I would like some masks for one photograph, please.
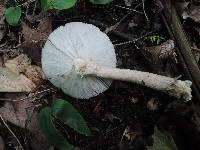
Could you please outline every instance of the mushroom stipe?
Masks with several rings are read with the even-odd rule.
[[[99,30],[96,26],[90,24],[86,24],[81,22],[72,22],[58,28],[51,33],[42,51],[42,68],[45,74],[50,81],[57,87],[62,89],[64,93],[76,98],[83,99],[87,99],[91,97],[95,96],[103,92],[108,89],[113,80],[129,81],[135,83],[168,93],[169,95],[186,100],[191,100],[192,96],[190,87],[192,82],[187,80],[185,81],[180,80],[147,72],[143,72],[135,70],[125,69],[120,69],[116,68],[116,56],[114,47],[108,36],[104,33]]]

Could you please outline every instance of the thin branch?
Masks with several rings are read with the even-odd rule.
[[[115,46],[119,46],[129,44],[134,43],[143,38],[153,33],[155,31],[152,31],[148,33],[144,35],[143,35],[140,37],[136,39],[125,42],[120,43],[116,44],[113,45]]]
[[[47,89],[44,90],[40,91],[39,91],[35,93],[30,93],[27,97],[19,99],[12,99],[0,98],[0,101],[10,101],[14,102],[19,101],[23,101],[37,96],[44,93],[49,92],[55,92],[55,89],[51,88]]]
[[[142,5],[144,14],[146,19],[149,25],[150,22],[145,10],[145,3],[144,5],[145,1],[146,0],[142,0]]]
[[[124,9],[135,12],[140,13],[138,14],[143,14],[143,13],[134,9],[133,9],[126,7],[118,5],[115,5],[116,7]]]
[[[14,133],[7,124],[1,114],[0,113],[0,117],[2,121],[5,126],[13,136],[15,138],[22,150],[24,150],[22,145],[20,141]]]

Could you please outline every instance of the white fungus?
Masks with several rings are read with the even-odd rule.
[[[73,97],[86,99],[97,95],[105,91],[111,85],[111,80],[98,77],[90,76],[84,77],[77,73],[78,70],[75,69],[75,65],[77,59],[83,59],[87,61],[93,61],[100,65],[109,67],[114,68],[116,67],[116,58],[114,48],[109,38],[95,26],[78,22],[72,22],[60,27],[51,33],[42,51],[42,67],[44,72],[50,81],[57,87],[62,88],[63,92]]]
[[[107,35],[99,30],[100,29],[92,25],[79,22],[72,22],[60,27],[51,33],[42,51],[42,67],[45,74],[50,81],[57,87],[62,89],[64,93],[76,98],[85,99],[95,96],[103,92],[111,85],[112,79],[117,80],[128,81],[146,86],[154,89],[163,91],[173,96],[187,100],[191,100],[191,82],[187,80],[183,81],[168,77],[150,73],[127,69],[120,69],[116,68],[116,57],[114,47]]]

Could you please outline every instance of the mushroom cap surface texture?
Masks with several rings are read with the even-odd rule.
[[[105,91],[110,85],[112,81],[110,80],[90,75],[82,76],[76,72],[74,64],[74,60],[81,59],[85,61],[92,61],[98,65],[102,65],[107,67],[114,68],[116,67],[116,57],[114,47],[108,36],[104,33],[100,31],[97,27],[93,25],[80,22],[72,22],[65,25],[66,26],[61,26],[52,32],[48,38],[42,51],[42,68],[47,78],[57,87],[62,89],[64,93],[76,98],[85,99],[95,96]]]

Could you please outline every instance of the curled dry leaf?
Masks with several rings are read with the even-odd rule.
[[[52,23],[50,18],[46,18],[41,20],[37,28],[35,29],[30,28],[28,25],[23,22],[22,23],[22,33],[24,38],[24,42],[23,42],[22,46],[26,54],[28,54],[28,56],[35,61],[40,61],[41,55],[41,50],[44,43],[48,37],[49,34],[51,33],[52,29],[51,25]]]
[[[164,59],[166,59],[170,57],[170,56],[174,56],[175,54],[175,53],[174,49],[175,45],[173,40],[167,40],[167,41],[161,44],[162,45],[148,47],[144,47],[142,51],[143,54],[147,60],[153,63],[159,63]]]
[[[24,75],[22,74],[17,74],[13,72],[7,68],[1,67],[0,70],[0,91],[3,92],[29,92],[36,88],[36,85],[29,79]]]
[[[192,5],[191,5],[189,9],[185,11],[184,11],[182,15],[183,19],[185,19],[189,18],[196,22],[200,23],[200,6]]]
[[[11,60],[7,60],[5,63],[5,66],[7,67],[0,67],[0,91],[3,92],[30,92],[34,90],[37,86],[41,84],[42,81],[45,77],[42,71],[38,66],[32,65],[31,64],[30,60],[26,55],[22,54],[17,57]]]

